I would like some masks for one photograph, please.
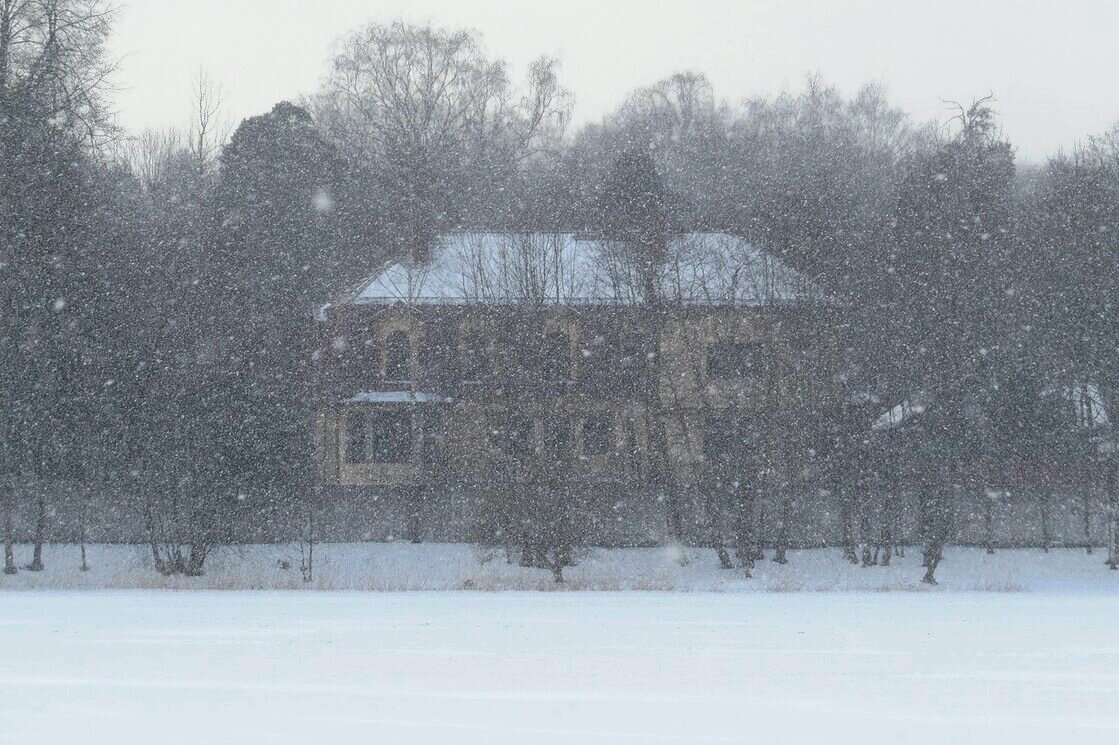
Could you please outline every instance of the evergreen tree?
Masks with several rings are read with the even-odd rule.
[[[932,582],[958,501],[954,498],[964,486],[962,472],[967,463],[982,459],[991,447],[987,419],[990,395],[1003,372],[1006,313],[1004,305],[1011,247],[1011,211],[1014,164],[1012,147],[1000,137],[991,108],[984,99],[960,114],[961,131],[930,154],[912,161],[898,199],[896,238],[898,263],[906,299],[894,321],[903,341],[899,346],[907,351],[911,390],[930,402],[923,419],[921,460],[927,539],[925,582]]]
[[[369,269],[377,257],[365,254],[359,224],[364,210],[351,199],[347,169],[336,148],[323,139],[306,110],[283,101],[266,114],[244,120],[223,152],[219,198],[223,213],[222,272],[229,277],[231,303],[229,312],[235,323],[229,330],[235,369],[239,417],[235,444],[247,490],[268,504],[308,495],[313,476],[312,420],[314,404],[314,316],[354,277]]]

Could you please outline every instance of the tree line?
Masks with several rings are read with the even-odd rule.
[[[293,522],[302,526],[315,491],[311,439],[317,350],[307,329],[317,309],[388,256],[419,252],[440,232],[459,230],[628,232],[632,244],[654,246],[641,226],[669,232],[720,231],[743,237],[811,278],[842,310],[844,412],[821,433],[817,479],[845,495],[848,554],[860,529],[860,495],[875,476],[876,413],[897,406],[922,414],[905,422],[891,466],[913,474],[924,506],[930,581],[950,531],[946,517],[956,491],[975,486],[960,475],[978,460],[1093,464],[1089,480],[1114,505],[1115,467],[1108,417],[1119,411],[1119,127],[1035,165],[1019,165],[989,97],[958,105],[944,123],[916,124],[873,84],[848,97],[815,76],[796,91],[734,103],[717,96],[702,73],[684,72],[633,93],[600,121],[575,128],[558,60],[540,57],[518,81],[475,32],[398,22],[366,25],[341,38],[317,91],[226,128],[220,86],[200,74],[193,92],[191,121],[178,128],[128,135],[114,126],[110,96],[115,64],[104,53],[115,13],[103,0],[0,0],[0,466],[6,572],[17,572],[12,546],[21,530],[36,546],[30,569],[41,569],[52,516],[80,514],[77,537],[84,537],[84,506],[91,488],[125,493],[120,518],[142,520],[159,572],[200,574],[208,551],[227,540],[234,516],[263,499],[289,505]],[[52,483],[82,484],[64,501]]]

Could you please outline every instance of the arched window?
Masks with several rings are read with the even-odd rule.
[[[411,414],[405,411],[387,411],[370,415],[368,422],[368,444],[369,460],[376,463],[405,463],[410,461],[413,455],[412,418]]]
[[[751,378],[755,374],[758,358],[757,345],[752,343],[724,342],[717,342],[709,345],[707,352],[707,377],[711,379],[740,380]]]
[[[561,332],[554,332],[547,335],[544,340],[542,359],[542,372],[544,380],[548,382],[562,382],[570,379],[571,369],[571,357],[570,340],[568,336]]]
[[[484,340],[481,334],[474,332],[463,334],[461,342],[461,355],[462,379],[467,382],[481,382],[486,378],[488,371],[488,364]]]
[[[583,434],[582,448],[583,454],[589,456],[598,456],[607,454],[611,450],[613,434],[613,426],[610,417],[605,415],[593,415],[586,418],[583,423],[582,436]]]
[[[411,380],[411,346],[408,333],[399,329],[389,334],[386,345],[384,363],[384,376],[386,381],[393,382],[407,382]]]
[[[741,466],[747,465],[747,461],[754,455],[757,444],[757,434],[753,422],[744,417],[735,415],[717,415],[707,417],[705,424],[703,448],[705,459],[715,464],[726,464],[731,463]]]
[[[532,419],[524,415],[503,413],[492,420],[490,425],[491,441],[491,447],[507,455],[523,456],[532,452],[534,445],[534,424]]]
[[[350,413],[346,419],[346,438],[345,461],[352,464],[367,462],[367,417],[362,413]]]

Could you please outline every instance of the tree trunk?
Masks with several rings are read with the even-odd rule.
[[[669,540],[675,542],[681,546],[685,545],[684,524],[681,493],[679,489],[669,487],[667,494],[667,527],[669,535]],[[680,551],[678,561],[681,566],[685,566],[689,563],[687,551]]]
[[[927,542],[924,554],[924,564],[926,571],[922,579],[923,583],[932,585],[936,585],[935,572],[943,553],[943,543],[938,537],[934,537]]]
[[[201,541],[196,541],[191,544],[189,557],[183,572],[187,576],[195,577],[204,575],[204,571],[203,567],[208,549],[207,545]]]
[[[703,488],[707,488],[707,512],[711,533],[712,544],[722,569],[733,569],[734,566],[726,546],[724,534],[724,518],[721,494],[714,488],[710,488],[706,483]]]
[[[1117,508],[1119,508],[1119,464],[1112,464],[1109,470],[1107,489],[1107,509],[1108,557],[1106,563],[1112,570],[1119,569],[1119,531],[1117,531]]]
[[[902,527],[902,517],[904,501],[904,494],[902,486],[900,472],[896,469],[892,472],[891,483],[891,490],[890,513],[889,517],[892,541],[892,547],[899,558],[905,558],[905,542]]]
[[[80,570],[83,572],[89,571],[86,552],[86,521],[87,509],[84,495],[80,510],[79,521]]]
[[[1039,493],[1041,524],[1041,536],[1043,552],[1048,553],[1052,542],[1050,524],[1050,495],[1046,490],[1042,489]]]
[[[753,528],[754,524],[752,497],[747,488],[738,486],[736,495],[737,517],[736,553],[745,577],[751,578],[756,559],[756,548],[754,544]]]
[[[1092,488],[1087,488],[1082,491],[1083,530],[1085,550],[1088,555],[1091,555],[1093,550],[1091,532],[1091,514]]]
[[[421,513],[424,487],[420,487],[411,487],[406,490],[407,528],[406,526],[408,540],[414,544],[422,544]]]
[[[314,561],[314,551],[317,538],[315,516],[317,507],[321,502],[321,485],[316,482],[312,490],[311,502],[306,505],[305,521],[300,533],[300,542],[301,560],[300,565],[303,582],[308,583],[313,581]]]
[[[994,546],[994,505],[996,498],[996,492],[984,490],[983,496],[984,500],[984,518],[985,540],[985,549],[987,554],[991,555],[995,553]]]
[[[766,513],[766,502],[765,497],[768,491],[765,486],[769,483],[767,480],[760,482],[758,491],[755,492],[756,508],[756,525],[753,531],[754,547],[755,547],[754,556],[755,561],[763,561],[765,557]]]
[[[842,535],[843,553],[844,559],[853,564],[857,564],[859,560],[856,551],[853,529],[853,519],[851,499],[850,493],[841,486],[840,499],[840,515]]]
[[[924,584],[936,585],[935,572],[943,556],[943,547],[947,529],[947,520],[945,498],[942,494],[934,498],[928,487],[924,487],[923,502],[925,506],[926,528],[925,548],[923,558],[923,566],[927,569],[922,579]]]
[[[861,506],[859,522],[860,526],[861,564],[863,568],[867,568],[876,564],[877,558],[873,554],[870,539],[872,534],[870,508],[868,496],[864,493]]]
[[[896,518],[896,495],[883,493],[881,497],[882,505],[882,517],[879,544],[882,549],[881,557],[878,562],[880,566],[888,566],[892,558],[894,544],[896,540],[895,532]]]
[[[13,516],[15,496],[14,490],[9,483],[6,487],[8,491],[4,503],[4,573],[8,575],[16,574],[17,570],[14,558],[14,527]]]
[[[42,558],[47,519],[46,512],[45,496],[42,489],[36,486],[37,498],[37,508],[38,512],[34,537],[34,544],[32,561],[27,568],[30,571],[42,571],[44,567]]]
[[[733,569],[734,565],[730,555],[723,541],[721,535],[716,539],[715,550],[722,569]]]
[[[779,522],[776,536],[774,562],[782,565],[788,563],[787,552],[789,541],[789,525],[792,513],[792,505],[791,488],[787,484],[782,487],[780,496],[781,502]]]

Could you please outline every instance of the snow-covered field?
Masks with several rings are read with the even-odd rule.
[[[298,545],[254,545],[221,549],[207,560],[205,576],[194,578],[163,578],[152,569],[150,550],[143,546],[98,545],[88,548],[89,572],[80,572],[78,548],[64,545],[46,547],[44,572],[21,571],[13,577],[0,575],[0,589],[69,589],[354,590],[557,590],[549,572],[508,563],[503,553],[484,552],[465,544],[414,544],[398,543],[325,544],[316,547],[314,582],[304,585],[300,575]],[[762,591],[777,592],[814,591],[923,591],[920,547],[911,547],[888,567],[861,568],[844,562],[837,548],[790,551],[788,565],[759,561],[753,579],[744,579],[739,571],[721,569],[712,550],[671,548],[594,549],[565,571],[565,590],[715,591],[720,592]],[[1058,549],[1045,553],[1038,549],[1001,550],[990,556],[975,547],[949,547],[937,574],[940,591],[1084,591],[1119,592],[1119,572],[1108,571],[1104,565],[1105,552],[1098,549],[1090,556],[1081,549]],[[30,562],[30,547],[17,546],[16,558],[19,565]]]
[[[192,743],[422,743],[435,745],[681,743],[1016,743],[1110,742],[1119,736],[1119,643],[1116,639],[1119,593],[993,593],[355,593],[102,591],[7,593],[0,597],[0,743]]]
[[[793,551],[787,566],[762,561],[753,580],[719,568],[711,550],[623,549],[593,551],[570,570],[565,588],[604,592],[467,592],[455,591],[557,589],[547,572],[514,566],[468,546],[392,544],[320,545],[313,584],[300,582],[297,546],[254,546],[223,550],[210,559],[205,577],[165,579],[156,575],[142,546],[94,546],[89,550],[90,572],[80,572],[75,547],[48,546],[45,572],[0,576],[0,589],[40,590],[0,593],[0,743],[367,743],[661,743],[844,742],[967,743],[1105,741],[1119,735],[1119,641],[1119,575],[1082,550],[1005,550],[991,556],[972,548],[949,548],[937,589],[920,585],[919,549],[911,549],[890,567],[852,568],[833,550]],[[413,592],[277,592],[308,587],[319,590],[417,590]],[[30,549],[20,546],[16,558],[25,563]]]

